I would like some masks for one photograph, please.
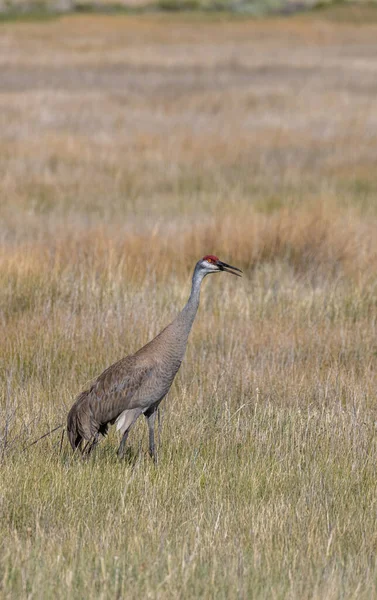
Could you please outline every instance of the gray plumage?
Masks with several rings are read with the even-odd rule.
[[[119,457],[123,457],[125,445],[130,429],[140,415],[144,414],[148,421],[149,431],[149,452],[156,462],[154,438],[154,425],[157,408],[169,390],[184,357],[188,339],[199,305],[201,283],[207,274],[224,271],[237,275],[242,271],[223,262],[209,254],[197,263],[193,274],[191,294],[186,305],[173,321],[157,336],[134,354],[126,357],[110,366],[98,377],[90,388],[78,396],[69,412],[67,420],[67,432],[73,450],[79,449],[89,454],[95,447],[102,436],[106,435],[109,426],[115,423],[122,436],[118,452]]]

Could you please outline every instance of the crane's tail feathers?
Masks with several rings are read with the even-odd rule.
[[[78,431],[77,420],[72,418],[69,413],[67,423],[67,434],[71,447],[75,452],[80,446],[83,438]]]
[[[64,424],[60,424],[51,430],[46,433],[36,440],[29,444],[23,448],[23,451],[25,451],[29,448],[34,445],[41,440],[46,437],[50,435],[56,431],[64,426]],[[61,444],[62,446],[62,442],[63,438],[62,436]],[[64,434],[64,429],[63,432]]]
[[[100,432],[101,433],[106,432],[106,428],[100,427],[93,417],[90,405],[90,389],[80,394],[73,405],[67,417],[67,435],[72,448],[75,452],[78,448],[81,452],[85,452],[86,446],[82,451],[82,445],[85,439],[88,442]]]

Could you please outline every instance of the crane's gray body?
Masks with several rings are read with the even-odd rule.
[[[109,425],[116,423],[118,429],[123,435],[119,453],[122,454],[129,430],[138,417],[143,414],[148,418],[150,433],[150,451],[155,459],[153,430],[155,412],[159,404],[168,392],[183,360],[189,335],[199,306],[200,289],[203,278],[210,272],[215,272],[213,267],[203,267],[203,260],[197,263],[194,272],[190,297],[185,307],[167,327],[151,341],[134,354],[126,357],[110,366],[98,377],[90,388],[79,395],[68,414],[67,427],[68,436],[73,449],[79,448],[84,440],[94,440],[92,447],[96,445],[101,434],[105,435]]]
[[[109,424],[117,423],[117,428],[123,435],[140,415],[156,408],[169,390],[184,357],[189,334],[199,305],[200,286],[205,274],[197,269],[194,273],[192,291],[189,299],[186,305],[173,322],[151,341],[134,354],[126,357],[112,365],[99,376],[90,388],[79,395],[69,412],[67,429],[71,444],[75,449],[83,439],[89,441],[99,432],[105,434]]]

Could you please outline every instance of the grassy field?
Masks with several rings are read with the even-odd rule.
[[[377,374],[377,116],[377,12],[367,8],[283,19],[251,20],[215,16],[69,17],[38,23],[3,23],[0,27],[0,418],[0,597],[37,599],[178,598],[329,600],[377,598]],[[245,270],[242,281],[224,274],[205,280],[200,308],[184,364],[163,407],[157,470],[147,455],[147,426],[140,420],[131,434],[129,456],[122,463],[116,459],[117,437],[113,431],[87,464],[73,457],[66,440],[59,455],[60,432],[22,453],[23,446],[65,419],[76,394],[109,364],[143,345],[175,316],[188,297],[193,264],[208,252]]]

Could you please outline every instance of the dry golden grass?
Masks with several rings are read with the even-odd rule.
[[[377,123],[375,105],[377,86],[376,19],[337,22],[320,13],[311,16],[256,21],[193,16],[73,17],[42,23],[3,23],[0,28],[0,367],[1,377],[0,470],[0,596],[6,598],[210,598],[369,599],[377,595],[376,442]],[[114,431],[88,464],[73,459],[66,443],[59,455],[59,433],[22,453],[22,447],[65,418],[75,395],[110,363],[140,347],[174,317],[187,298],[194,262],[208,251],[245,270],[243,281],[223,275],[206,280],[186,359],[163,409],[159,467],[156,471],[146,454],[146,427],[140,421],[131,434],[128,460],[117,462]]]

